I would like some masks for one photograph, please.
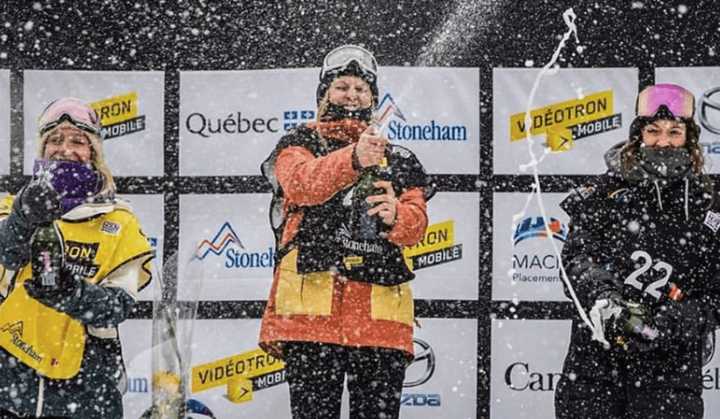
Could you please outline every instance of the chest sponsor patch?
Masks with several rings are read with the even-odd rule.
[[[715,232],[717,232],[720,227],[720,213],[717,213],[713,211],[708,211],[705,218],[704,223],[705,225]]]
[[[120,229],[120,225],[116,223],[108,221],[104,221],[101,227],[101,232],[112,235],[116,235],[119,233]]]

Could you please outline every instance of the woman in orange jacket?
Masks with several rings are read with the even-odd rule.
[[[423,238],[427,224],[426,201],[431,194],[424,168],[409,150],[390,144],[373,122],[373,111],[378,102],[377,65],[371,53],[358,46],[346,45],[335,49],[325,57],[317,91],[318,111],[317,122],[299,126],[281,139],[277,147],[263,165],[263,172],[274,187],[271,221],[277,237],[277,262],[273,282],[260,333],[260,347],[285,361],[293,418],[339,418],[343,383],[347,375],[351,418],[398,418],[405,368],[413,356],[412,340],[414,319],[413,300],[409,284],[414,275],[402,252],[402,247],[414,245]]]

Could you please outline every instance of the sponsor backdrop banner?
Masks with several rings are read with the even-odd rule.
[[[197,249],[199,257],[202,261],[204,279],[200,299],[217,300],[253,300],[266,299],[270,288],[273,269],[274,240],[268,221],[270,194],[180,195],[180,255],[191,254],[193,249]],[[478,255],[478,221],[479,203],[476,193],[438,193],[431,202],[428,209],[430,224],[423,242],[405,250],[405,256],[414,267],[417,277],[412,283],[416,299],[473,299],[477,297]],[[180,269],[181,279],[184,274],[184,268],[181,263]]]
[[[492,321],[491,414],[492,419],[516,418],[555,419],[554,400],[554,392],[558,383],[569,344],[571,320],[499,320]],[[708,352],[712,356],[706,356],[703,370],[703,396],[705,407],[704,419],[720,417],[720,354],[716,342],[720,335],[716,331],[712,350]]]
[[[495,419],[515,418],[549,419],[554,418],[554,390],[560,376],[569,341],[571,321],[567,320],[500,320],[494,319],[492,323],[490,402],[490,418]]]
[[[31,174],[33,161],[37,154],[37,119],[46,106],[54,100],[66,96],[76,97],[90,104],[100,115],[104,128],[104,147],[108,162],[114,175],[119,176],[162,176],[164,172],[164,73],[142,71],[122,72],[25,70],[24,75],[24,174]]]
[[[126,367],[127,381],[127,390],[123,397],[124,418],[138,418],[150,407],[152,395],[151,391],[152,333],[152,320],[127,320],[119,325],[119,333],[122,344],[123,358]]]
[[[566,301],[559,272],[560,260],[553,250],[537,200],[537,195],[533,195],[526,210],[530,193],[495,193],[493,199],[493,300]],[[558,206],[567,194],[563,193],[542,193],[542,199],[547,217],[552,239],[560,253],[567,237],[569,216]]]
[[[720,67],[676,67],[672,68],[655,68],[655,79],[657,83],[674,83],[679,84],[691,91],[696,97],[696,120],[700,122],[701,130],[700,141],[706,160],[706,172],[715,174],[720,173]]]
[[[290,418],[289,396],[283,363],[260,350],[257,345],[260,323],[258,319],[243,320],[196,320],[191,377],[191,398],[201,403],[218,418]],[[416,359],[408,368],[402,396],[401,419],[464,418],[476,417],[476,382],[477,320],[419,319],[423,327],[417,330],[415,343]],[[128,392],[124,398],[125,418],[137,418],[150,404],[151,353],[148,349],[151,341],[151,322],[147,320],[133,320],[121,324],[121,336],[143,336],[139,339],[125,339],[123,356],[128,366]],[[348,416],[348,399],[345,391],[342,417]]]
[[[272,280],[274,261],[274,237],[269,226],[268,211],[271,194],[232,194],[180,195],[180,255],[190,255],[195,249],[201,261],[203,272],[202,289],[199,296],[185,293],[192,293],[192,288],[183,286],[185,271],[184,263],[179,264],[180,283],[179,297],[206,300],[267,300]]]
[[[477,193],[460,193],[440,192],[428,204],[429,225],[423,240],[415,246],[405,249],[404,253],[411,262],[417,278],[411,283],[416,299],[476,299],[478,294],[478,272],[479,198]]]
[[[0,176],[9,174],[10,150],[10,115],[11,111],[10,92],[10,70],[0,70]]]
[[[520,166],[530,162],[526,134],[529,127],[534,143],[533,150],[538,159],[543,159],[538,168],[542,174],[598,174],[605,172],[604,152],[614,144],[625,140],[633,117],[638,81],[638,69],[628,68],[585,69],[560,69],[549,73],[542,79],[531,107],[531,126],[525,127],[525,114],[529,96],[539,69],[495,68],[493,72],[493,139],[494,173],[499,174],[529,174],[533,171],[523,172]]]
[[[270,153],[282,135],[297,124],[315,119],[315,91],[311,86],[317,86],[319,68],[298,69],[197,72],[180,71],[180,174],[184,176],[193,175],[260,175],[260,164]]]
[[[153,264],[162,272],[163,261],[164,211],[164,196],[160,194],[145,195],[133,194],[122,194],[118,197],[128,200],[135,214],[139,220],[143,230],[155,254],[155,258]],[[140,300],[152,300],[154,296],[154,286],[159,283],[154,280],[140,292],[139,296]]]
[[[316,99],[314,86],[318,85],[318,68],[262,70],[227,72],[180,72],[180,174],[208,176],[219,175],[258,175],[261,163],[270,153],[282,135],[297,124],[316,120]],[[416,154],[430,173],[477,174],[479,169],[479,96],[479,71],[475,68],[424,68],[382,67],[380,71],[380,108],[388,111],[390,116],[384,133],[393,143],[409,147]]]

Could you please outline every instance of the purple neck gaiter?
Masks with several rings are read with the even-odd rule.
[[[35,161],[33,173],[34,177],[47,176],[48,180],[55,190],[60,196],[63,213],[66,213],[99,193],[101,186],[100,178],[98,174],[90,164],[63,160],[49,160],[39,159]]]

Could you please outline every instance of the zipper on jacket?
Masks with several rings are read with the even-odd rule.
[[[41,376],[39,376],[38,391],[38,395],[37,406],[35,416],[38,417],[42,417],[42,412],[44,401],[44,378]]]

